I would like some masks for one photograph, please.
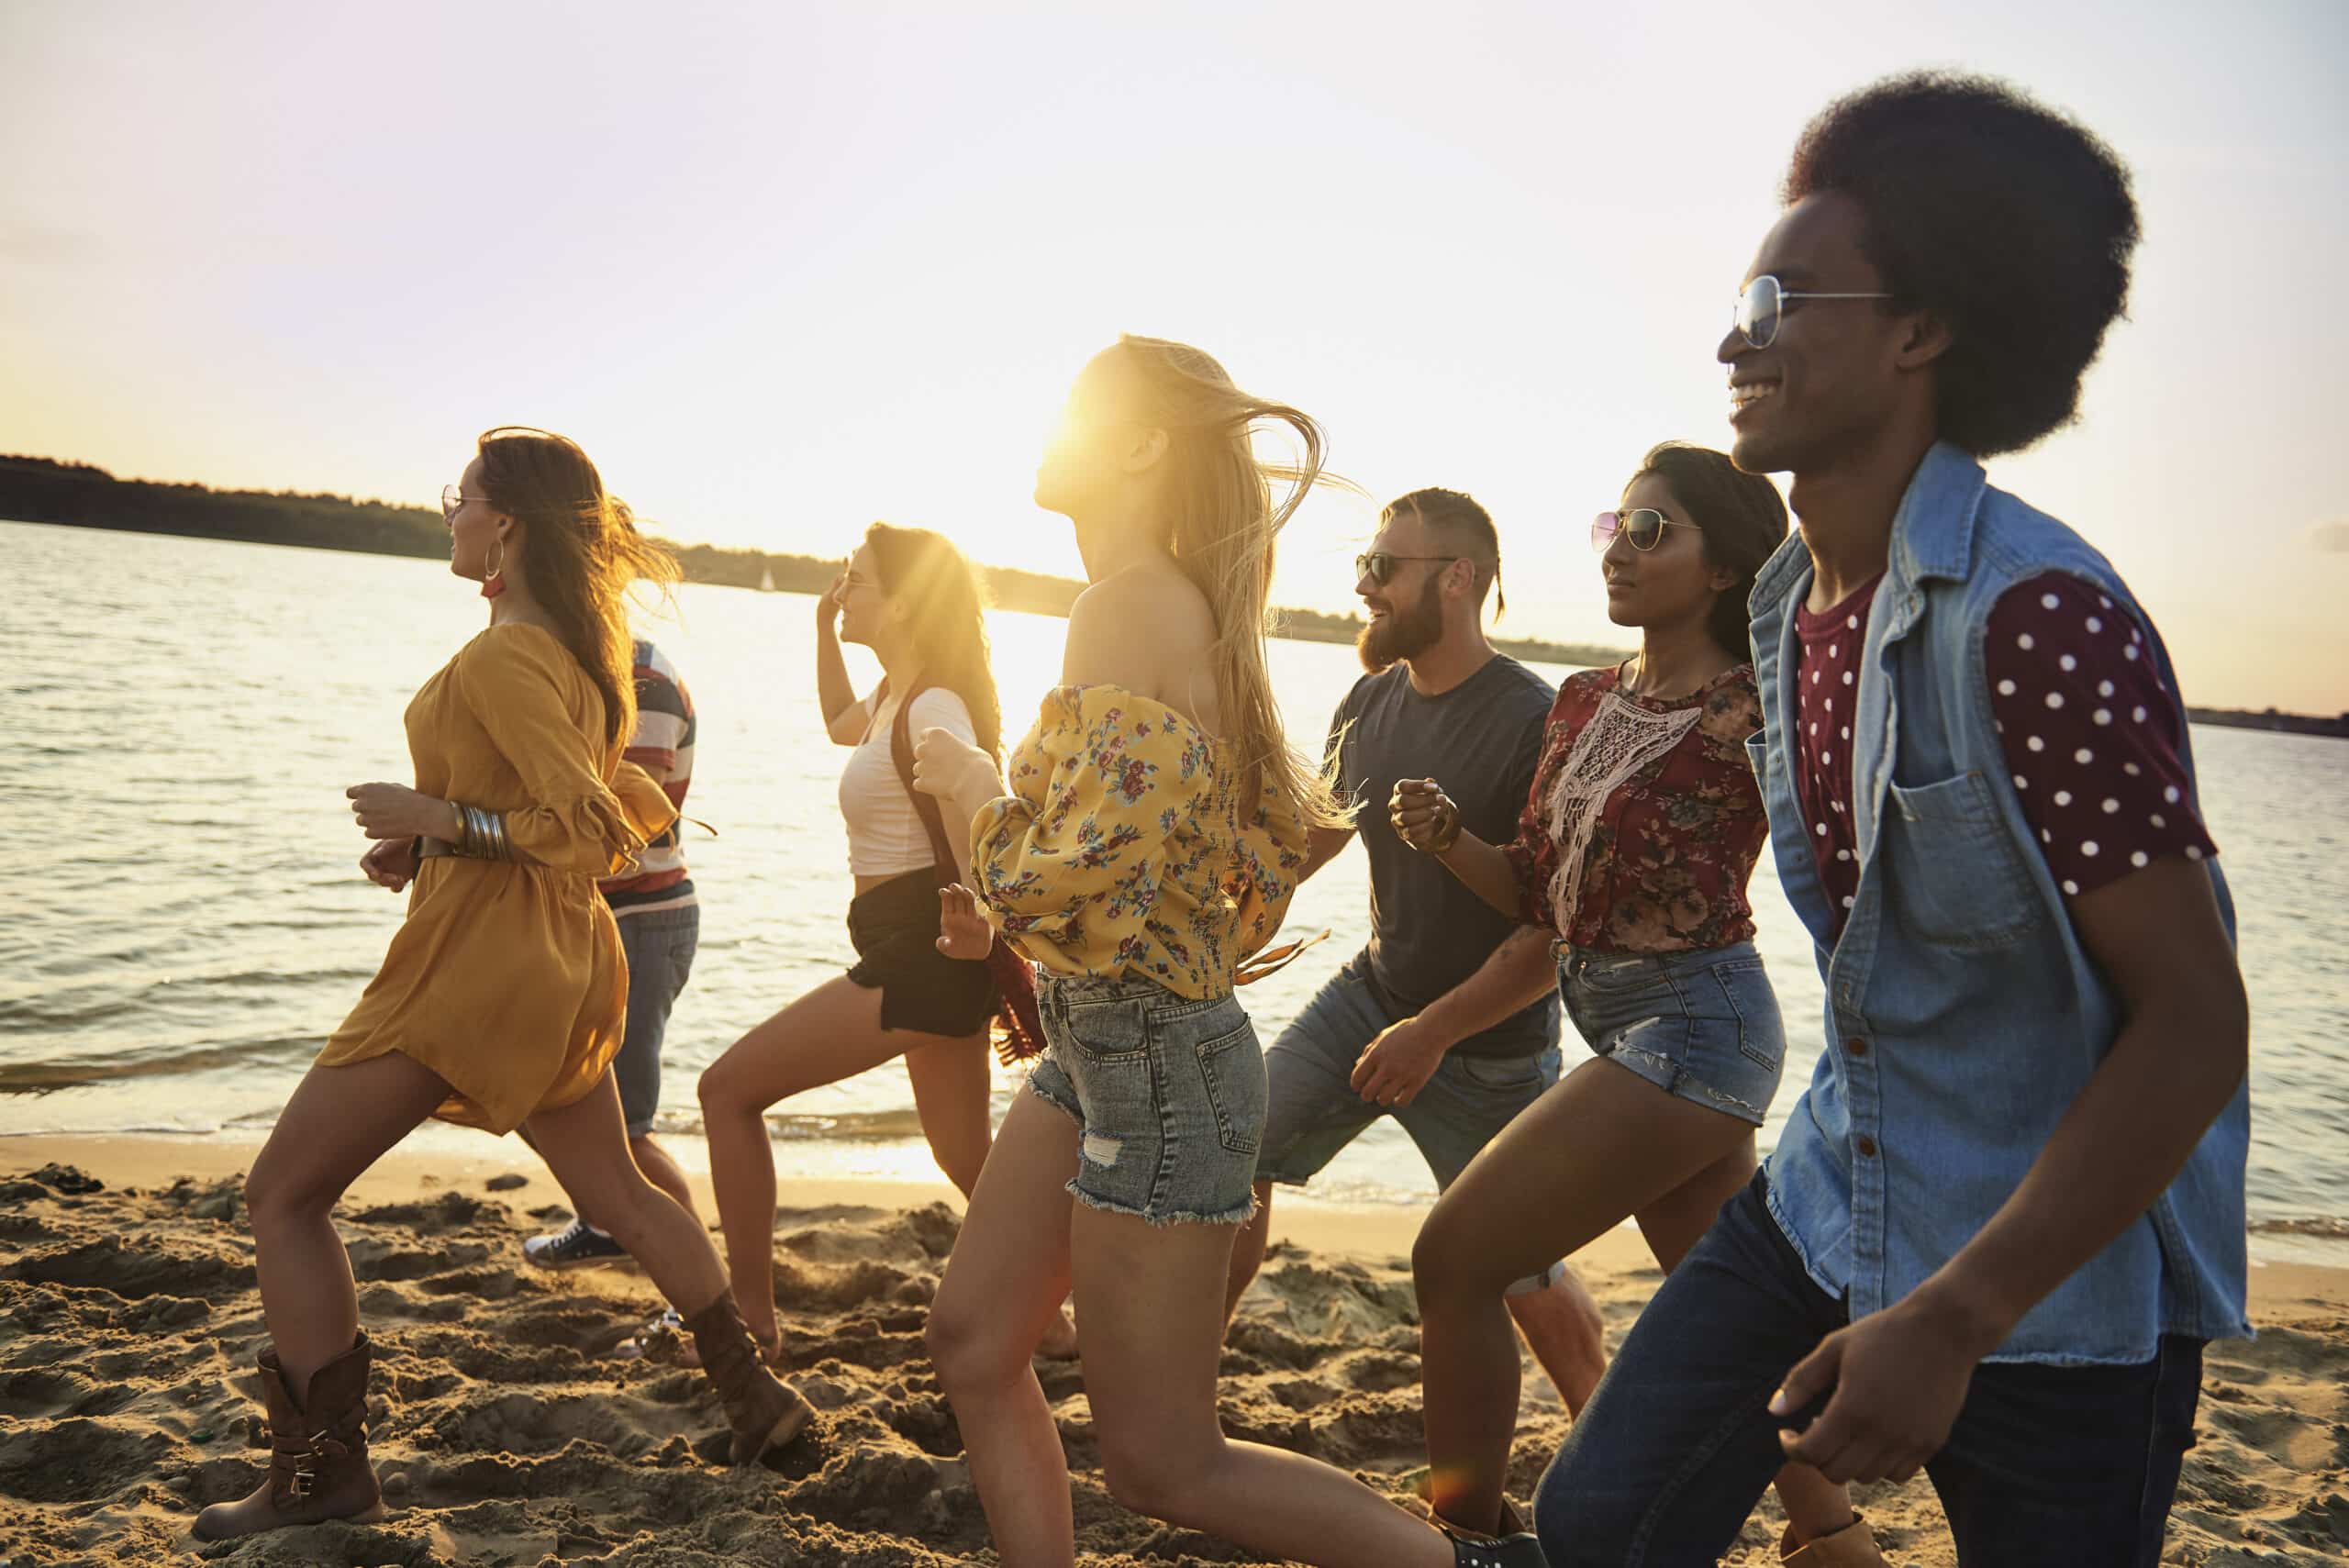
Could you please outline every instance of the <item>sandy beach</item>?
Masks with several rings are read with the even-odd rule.
[[[927,1305],[958,1228],[959,1201],[944,1184],[785,1184],[775,1233],[794,1377],[824,1415],[821,1432],[748,1472],[726,1468],[716,1406],[691,1371],[618,1352],[660,1303],[633,1268],[547,1273],[521,1262],[518,1241],[561,1213],[562,1194],[518,1142],[483,1140],[474,1158],[395,1154],[358,1184],[339,1213],[379,1358],[370,1430],[393,1514],[384,1524],[283,1531],[200,1551],[235,1564],[760,1564],[886,1568],[997,1561],[920,1338]],[[198,1550],[187,1531],[197,1507],[250,1490],[266,1462],[250,1368],[262,1331],[238,1184],[255,1146],[221,1140],[25,1138],[0,1142],[0,1563],[126,1565]],[[1275,1247],[1222,1362],[1226,1430],[1325,1458],[1404,1501],[1423,1472],[1417,1329],[1407,1261],[1415,1212],[1290,1206],[1276,1212]],[[2214,1568],[2331,1563],[2349,1551],[2349,1270],[2277,1264],[2254,1270],[2255,1340],[2211,1347],[2201,1414],[2163,1562]],[[1100,1473],[1079,1366],[1041,1362],[1074,1473],[1080,1562],[1108,1568],[1260,1562],[1223,1542],[1136,1518],[1109,1499]],[[1943,1568],[1954,1557],[1923,1479],[1860,1495],[1891,1562]],[[1576,1259],[1620,1341],[1660,1277],[1635,1234],[1619,1231]],[[1554,1393],[1530,1364],[1510,1490],[1527,1496],[1566,1424]],[[1780,1518],[1766,1499],[1725,1562],[1770,1563]]]

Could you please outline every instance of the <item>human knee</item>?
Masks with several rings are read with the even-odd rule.
[[[250,1219],[257,1229],[318,1217],[329,1213],[340,1192],[332,1184],[264,1159],[257,1162],[243,1183],[243,1197]]]
[[[924,1343],[942,1385],[951,1398],[957,1391],[992,1386],[1030,1368],[1030,1350],[1017,1345],[1004,1333],[1000,1316],[975,1309],[964,1310],[943,1296],[934,1303],[924,1329]]]
[[[1441,1212],[1430,1218],[1414,1242],[1412,1257],[1415,1293],[1424,1314],[1431,1304],[1439,1309],[1485,1299],[1499,1299],[1510,1280],[1497,1272],[1486,1250],[1473,1246],[1461,1225],[1444,1223]]]
[[[1205,1491],[1206,1455],[1168,1442],[1163,1430],[1139,1433],[1099,1433],[1104,1478],[1115,1501],[1131,1512],[1177,1525],[1188,1522]]]

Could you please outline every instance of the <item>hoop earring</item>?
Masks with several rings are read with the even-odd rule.
[[[495,541],[496,565],[485,569],[480,592],[484,599],[494,599],[505,592],[507,585],[503,577],[503,565],[506,554],[506,539],[502,536]]]

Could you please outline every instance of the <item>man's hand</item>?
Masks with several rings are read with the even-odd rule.
[[[1833,1482],[1907,1481],[1943,1447],[1963,1407],[1975,1367],[2002,1339],[2005,1333],[1936,1296],[1930,1285],[1831,1336],[1790,1372],[1767,1407],[1774,1416],[1788,1416],[1827,1395],[1826,1405],[1802,1433],[1780,1432],[1787,1459],[1814,1466]]]
[[[1434,1073],[1455,1039],[1417,1016],[1388,1026],[1362,1051],[1351,1075],[1351,1084],[1363,1100],[1389,1107],[1408,1106]]]

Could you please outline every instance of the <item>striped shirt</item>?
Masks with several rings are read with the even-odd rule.
[[[639,638],[633,643],[633,672],[638,705],[636,726],[624,755],[662,786],[673,804],[682,810],[689,785],[697,727],[690,695],[672,662],[649,640]],[[685,906],[697,902],[681,849],[682,817],[641,851],[638,874],[603,880],[598,885],[616,916]]]

